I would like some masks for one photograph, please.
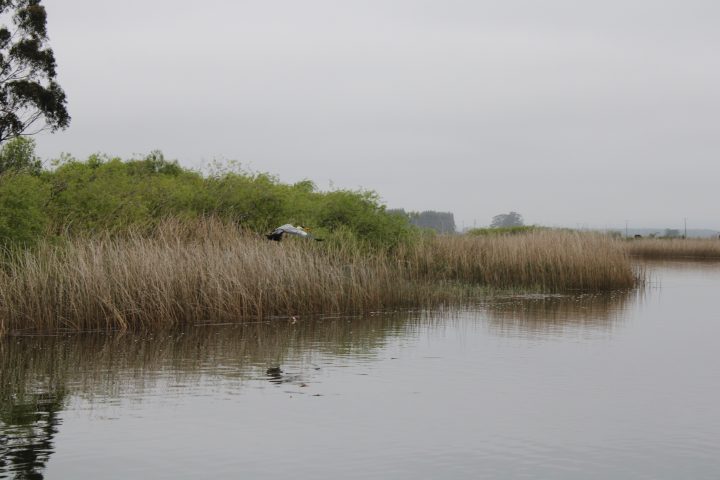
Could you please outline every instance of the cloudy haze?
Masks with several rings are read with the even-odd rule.
[[[158,149],[187,166],[199,167],[214,158],[238,160],[251,169],[272,172],[288,183],[309,177],[321,187],[366,188],[378,191],[389,207],[454,211],[458,225],[487,224],[494,214],[519,210],[530,224],[605,227],[680,227],[685,216],[689,227],[720,228],[720,208],[715,198],[720,177],[720,55],[720,3],[715,1],[445,0],[169,1],[45,0],[50,38],[73,121],[68,131],[37,137],[39,153],[49,159],[67,151],[80,158],[97,151],[125,157]]]

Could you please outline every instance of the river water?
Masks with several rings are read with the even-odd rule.
[[[282,319],[240,326],[202,325],[181,332],[147,335],[8,336],[0,344],[0,478],[98,479],[269,478],[319,479],[386,478],[699,479],[720,479],[720,264],[670,262],[648,266],[651,280],[643,291],[605,295],[547,296],[501,296],[458,309],[441,312],[381,313],[355,318]]]

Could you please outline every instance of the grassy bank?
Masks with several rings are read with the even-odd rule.
[[[492,288],[539,289],[545,291],[584,290],[607,290],[633,287],[637,279],[620,244],[606,237],[566,232],[536,232],[524,236],[502,237],[433,237],[407,243],[395,249],[361,249],[356,244],[331,241],[320,243],[299,241],[269,242],[257,235],[240,231],[234,225],[216,220],[187,221],[164,221],[151,232],[73,238],[60,244],[45,241],[33,249],[19,249],[8,254],[0,271],[0,331],[69,329],[78,331],[102,329],[146,329],[203,322],[234,322],[277,315],[362,312],[386,308],[435,305],[455,299],[467,290],[456,286],[472,284]]]
[[[630,255],[644,258],[659,259],[686,258],[709,259],[716,259],[720,260],[720,240],[716,239],[638,239],[626,242],[625,246]]]

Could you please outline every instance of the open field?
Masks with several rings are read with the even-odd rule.
[[[495,288],[552,291],[582,290],[591,291],[630,288],[639,281],[620,243],[599,235],[546,231],[511,237],[488,237],[440,236],[421,239],[391,250],[368,250],[337,242],[318,243],[299,241],[268,242],[260,236],[241,232],[231,225],[213,219],[191,222],[165,221],[149,235],[136,233],[73,238],[62,244],[42,243],[37,248],[10,251],[0,272],[0,331],[70,329],[75,331],[153,328],[202,322],[233,322],[276,315],[361,312],[387,308],[431,306],[450,301],[468,293],[467,285]]]
[[[630,255],[645,258],[681,258],[720,259],[720,240],[716,239],[689,239],[639,239],[626,242],[626,249]]]

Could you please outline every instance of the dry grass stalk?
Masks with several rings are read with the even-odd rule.
[[[212,219],[191,224],[167,220],[151,236],[132,233],[122,237],[75,238],[60,246],[45,244],[32,251],[26,250],[13,253],[0,270],[0,330],[45,330],[148,329],[201,322],[231,322],[277,315],[292,315],[337,312],[359,312],[391,307],[426,306],[434,302],[447,301],[451,291],[438,284],[464,282],[499,288],[531,288],[553,291],[573,289],[603,290],[633,287],[637,279],[621,246],[605,237],[561,232],[538,232],[516,237],[436,237],[392,253],[364,253],[342,245],[318,244],[299,241],[271,242],[256,236],[243,234],[234,227]]]
[[[592,291],[631,288],[638,282],[638,274],[634,272],[620,242],[601,235],[561,231],[535,231],[524,235],[502,236],[464,236],[438,237],[412,247],[403,252],[414,274],[427,279],[452,279],[488,285],[498,288],[514,288],[529,289],[551,292],[578,290]]]
[[[630,255],[646,258],[660,259],[661,258],[688,258],[711,259],[720,259],[720,240],[716,239],[639,239],[626,242],[626,248]]]

